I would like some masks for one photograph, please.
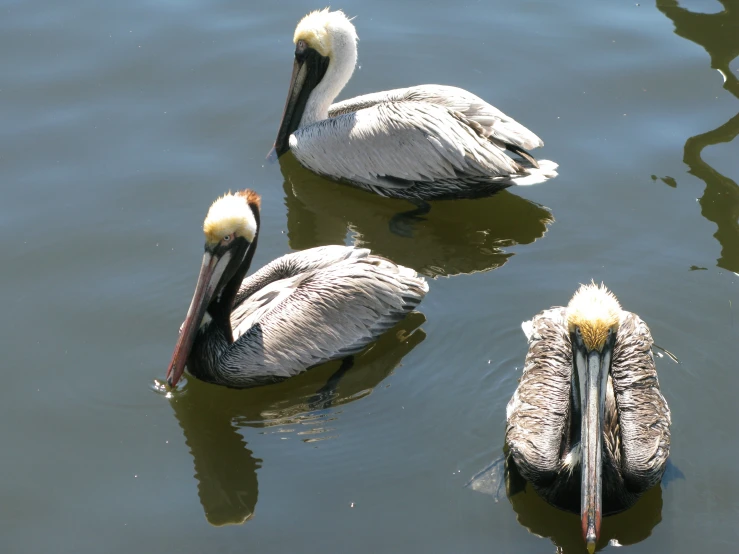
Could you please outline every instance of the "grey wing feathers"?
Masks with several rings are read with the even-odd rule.
[[[391,101],[404,101],[404,92],[408,89],[395,89],[395,90],[376,92],[356,97],[332,104],[329,108],[328,113],[329,118],[333,118],[344,114],[351,113],[374,106],[381,103]]]
[[[373,106],[379,103],[391,101],[400,102],[406,101],[423,102],[440,105],[462,114],[482,127],[485,137],[491,137],[527,150],[543,146],[543,141],[534,133],[501,111],[477,96],[461,88],[442,85],[421,85],[417,86],[369,94],[343,101],[332,105],[329,109],[329,117],[333,117]]]
[[[622,438],[622,467],[627,485],[634,492],[645,490],[659,482],[666,466],[670,443],[670,410],[659,388],[655,363],[651,350],[653,341],[648,327],[638,315],[626,312],[621,322],[613,355],[612,368],[613,385],[619,412],[619,420]]]
[[[479,126],[471,124],[462,114],[434,104],[419,102],[386,102],[355,112],[328,119],[298,130],[290,137],[290,148],[301,163],[313,171],[379,188],[408,187],[415,183],[463,179],[461,178],[509,181],[510,177],[525,174],[524,169],[514,160],[505,154],[505,145],[493,143],[480,135]]]
[[[235,305],[239,305],[256,292],[262,289],[268,284],[278,280],[294,277],[306,272],[331,266],[341,261],[366,257],[370,255],[369,249],[338,245],[331,245],[312,248],[284,255],[272,261],[244,279],[235,300]]]
[[[570,385],[572,357],[570,341],[567,331],[564,308],[555,308],[541,312],[527,324],[529,347],[519,384],[507,407],[506,443],[522,476],[536,484],[544,484],[555,477],[561,468],[560,450],[569,413]]]
[[[242,365],[236,378],[245,385],[249,382],[262,382],[268,377],[290,377],[313,365],[357,352],[399,321],[417,306],[428,290],[428,284],[412,270],[395,264],[377,256],[364,255],[345,259],[327,267],[309,271],[288,280],[289,291],[260,315],[259,319],[231,346],[225,356],[224,365]],[[248,360],[248,367],[243,367],[243,360]]]

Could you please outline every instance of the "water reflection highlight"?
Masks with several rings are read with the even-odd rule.
[[[689,138],[685,143],[683,160],[690,168],[689,172],[705,182],[706,188],[699,202],[703,216],[717,225],[718,229],[714,236],[721,244],[721,257],[716,261],[719,267],[739,273],[739,187],[736,182],[718,172],[702,159],[701,152],[709,146],[733,141],[739,133],[739,113],[722,125],[711,131]],[[658,0],[656,4],[658,9],[674,23],[676,34],[703,47],[711,58],[711,67],[720,72],[724,81],[723,88],[739,100],[739,80],[728,65],[739,55],[739,0],[719,0],[724,9],[720,12],[710,14],[693,12],[681,7],[678,2],[669,0]]]

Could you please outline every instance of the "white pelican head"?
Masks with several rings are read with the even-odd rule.
[[[209,210],[203,225],[203,229],[207,244],[214,245],[220,242],[227,241],[236,237],[242,237],[252,243],[257,230],[256,220],[250,204],[254,204],[258,208],[260,204],[260,197],[250,189],[235,194],[229,193],[225,194],[214,201]]]
[[[175,386],[183,372],[201,324],[207,312],[214,321],[223,322],[223,332],[232,339],[229,317],[235,296],[251,263],[257,243],[260,218],[260,196],[250,190],[245,190],[233,194],[229,193],[219,198],[211,205],[203,225],[206,242],[200,271],[191,303],[172,357],[166,377],[170,386]]]
[[[279,157],[289,149],[289,140],[292,133],[299,128],[327,118],[330,105],[349,80],[356,64],[357,56],[356,44],[358,39],[355,28],[348,17],[341,11],[330,11],[326,9],[309,13],[297,25],[293,39],[295,44],[294,65],[287,98],[275,145],[276,152]]]
[[[620,322],[622,310],[616,296],[602,284],[599,286],[593,282],[589,284],[580,286],[568,304],[566,313],[569,333],[577,332],[577,328],[582,336],[584,344],[588,350],[602,351],[609,333],[617,333]]]
[[[301,41],[324,57],[331,57],[335,49],[340,50],[346,47],[346,42],[355,43],[358,39],[355,28],[348,17],[340,10],[331,12],[328,8],[314,11],[303,17],[295,29],[293,41],[296,46]]]

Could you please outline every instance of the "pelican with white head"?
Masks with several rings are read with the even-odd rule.
[[[369,94],[332,104],[352,76],[357,63],[357,35],[353,22],[342,12],[325,9],[312,12],[301,19],[294,32],[294,63],[287,96],[274,147],[277,157],[290,151],[303,166],[316,173],[386,196],[411,200],[422,208],[427,199],[484,197],[512,185],[532,185],[556,176],[556,162],[537,160],[526,151],[544,144],[534,133],[472,93],[456,87],[436,85],[424,85]]]

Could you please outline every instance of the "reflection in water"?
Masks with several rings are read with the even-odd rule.
[[[414,312],[360,353],[353,356],[353,365],[339,361],[330,362],[278,384],[250,389],[239,390],[208,384],[193,378],[173,394],[171,403],[193,458],[198,486],[198,494],[208,522],[215,526],[244,523],[254,515],[258,496],[257,470],[263,465],[247,446],[240,429],[244,427],[267,427],[300,424],[302,431],[296,434],[306,443],[331,437],[322,436],[325,421],[337,418],[337,412],[329,409],[365,397],[399,365],[403,357],[425,339],[425,333],[419,328],[426,319],[421,313]]]
[[[292,155],[287,154],[278,159],[283,174],[288,218],[288,236],[291,249],[300,250],[321,245],[344,244],[348,229],[355,245],[370,248],[374,252],[428,276],[446,276],[491,270],[503,265],[512,254],[503,249],[519,244],[529,244],[544,235],[553,218],[548,209],[506,191],[489,198],[473,200],[436,201],[430,213],[414,225],[412,239],[397,236],[389,229],[389,222],[394,215],[409,209],[410,205],[402,200],[386,198],[327,180],[303,168]]]
[[[474,490],[491,495],[497,498],[501,496],[503,481],[505,485],[505,491],[521,525],[537,536],[550,539],[555,544],[558,553],[585,553],[586,549],[583,539],[579,514],[567,512],[551,506],[537,494],[532,485],[524,480],[515,467],[500,459],[474,477],[467,485]],[[660,486],[656,486],[642,495],[635,505],[623,512],[603,518],[600,536],[597,548],[601,549],[609,544],[618,545],[634,544],[646,539],[661,520],[662,498],[662,490]]]
[[[175,392],[171,403],[178,421],[185,434],[186,441],[194,460],[196,478],[198,482],[198,492],[207,520],[214,525],[239,524],[251,518],[257,501],[258,492],[257,471],[261,466],[261,460],[255,458],[243,439],[232,424],[232,417],[239,403],[233,390],[206,384],[196,379],[190,378],[180,392]],[[245,402],[243,407],[250,408],[249,404]]]
[[[532,484],[526,484],[525,489],[517,494],[511,495],[509,499],[520,524],[536,535],[550,539],[557,547],[557,551],[563,553],[585,553],[586,549],[583,539],[579,515],[560,510],[546,503],[533,489]],[[597,549],[602,549],[610,543],[622,545],[635,544],[647,538],[655,526],[661,521],[662,495],[661,487],[656,486],[644,494],[633,507],[621,513],[603,518],[600,536]]]
[[[701,151],[708,146],[733,141],[739,133],[739,113],[724,124],[714,130],[689,138],[685,144],[683,161],[690,167],[690,173],[706,182],[706,189],[700,201],[702,215],[719,227],[715,235],[722,248],[721,256],[717,263],[719,267],[739,273],[739,187],[736,182],[721,174],[701,159]],[[739,0],[719,0],[724,9],[719,13],[708,14],[692,12],[680,7],[678,2],[671,0],[657,0],[657,8],[674,22],[676,34],[700,45],[707,51],[711,59],[711,67],[721,72],[724,80],[723,88],[739,99],[739,81],[728,65],[739,55]]]

